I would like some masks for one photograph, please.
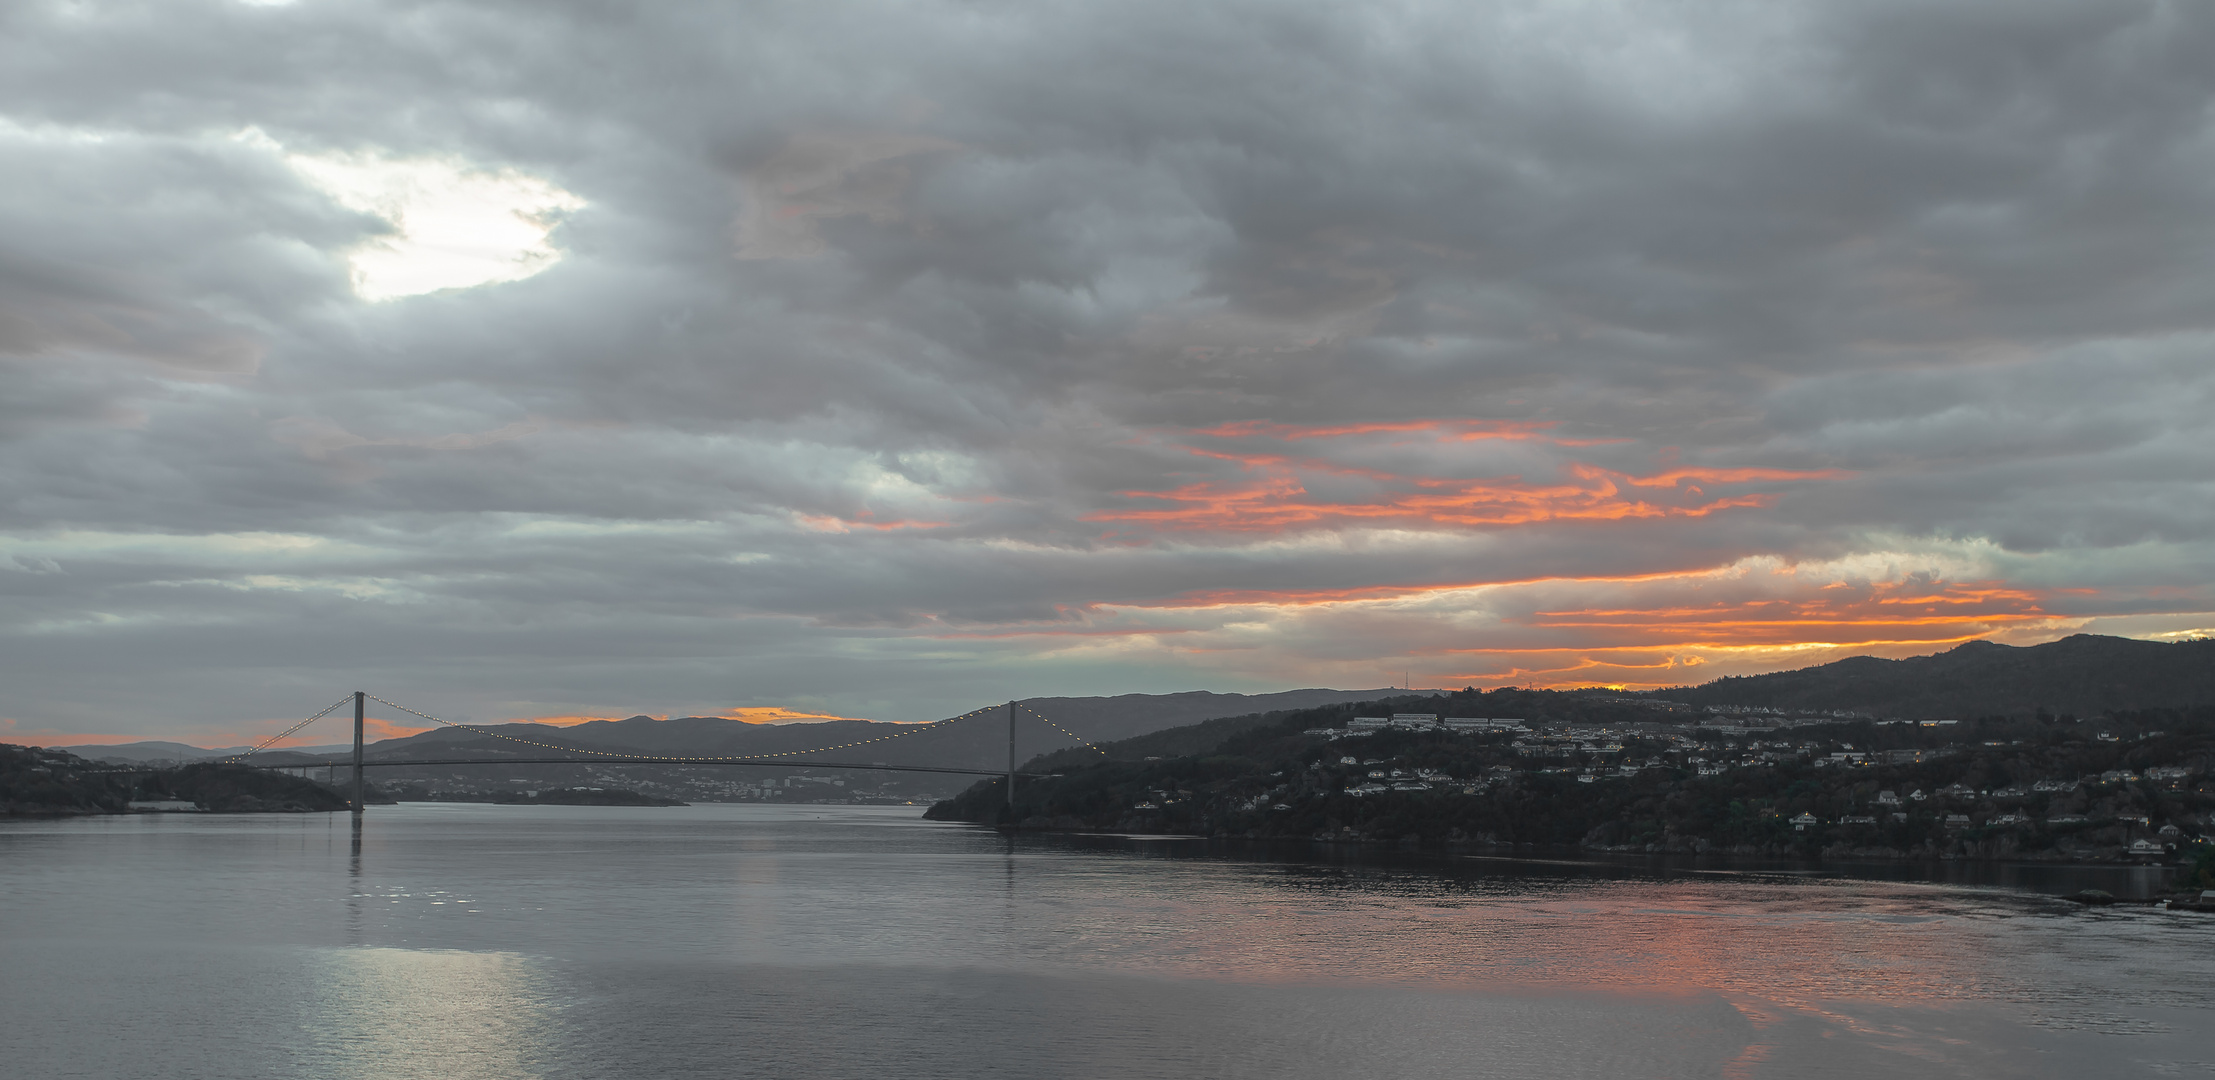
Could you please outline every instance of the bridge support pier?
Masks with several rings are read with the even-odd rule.
[[[1007,805],[1011,826],[1013,822],[1015,807],[1016,759],[1016,715],[1017,703],[1011,700],[1008,704],[1008,749],[1006,783]]]

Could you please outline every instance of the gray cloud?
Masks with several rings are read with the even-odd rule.
[[[260,7],[209,4],[19,4],[0,22],[0,619],[15,731],[244,730],[364,678],[405,685],[472,717],[785,704],[923,720],[1008,694],[1357,683],[1413,668],[1441,680],[1550,672],[1536,650],[1704,659],[1708,665],[1800,663],[1768,638],[1665,637],[1570,611],[1794,607],[1805,641],[1834,641],[1923,572],[1962,590],[1963,634],[2207,626],[2211,368],[2215,16],[2186,3],[1704,4],[1652,7],[1321,5],[748,6],[333,2]],[[586,201],[552,228],[561,262],[528,279],[367,304],[350,293],[348,256],[401,230],[314,187],[283,154],[425,159],[543,178]],[[1633,678],[1637,665],[1606,658],[1592,678]]]

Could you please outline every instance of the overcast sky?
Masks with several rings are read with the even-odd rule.
[[[357,687],[456,720],[784,710],[924,721],[1016,696],[1331,686],[1672,685],[1865,654],[1925,654],[1977,636],[2024,644],[2084,631],[2156,637],[2215,627],[2215,7],[2196,2],[1482,3],[448,3],[17,0],[0,19],[0,740],[70,742],[93,736],[231,741],[272,732]]]

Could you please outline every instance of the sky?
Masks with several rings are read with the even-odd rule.
[[[2167,639],[2215,628],[2215,6],[2123,0],[1375,3],[475,3],[18,0],[0,13],[0,741],[163,738],[222,745],[270,734],[357,688],[450,720],[702,714],[931,720],[1011,697],[1310,687],[1671,686],[1864,655],[1925,655],[1977,637],[2023,645],[2083,631]]]

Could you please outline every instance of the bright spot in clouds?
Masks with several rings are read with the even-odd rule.
[[[439,158],[397,158],[374,154],[286,154],[284,160],[299,175],[349,209],[375,215],[392,224],[393,232],[360,245],[349,258],[356,293],[365,299],[375,301],[528,278],[558,262],[561,254],[547,240],[562,213],[584,207],[583,199],[546,181],[508,169],[487,170]]]

